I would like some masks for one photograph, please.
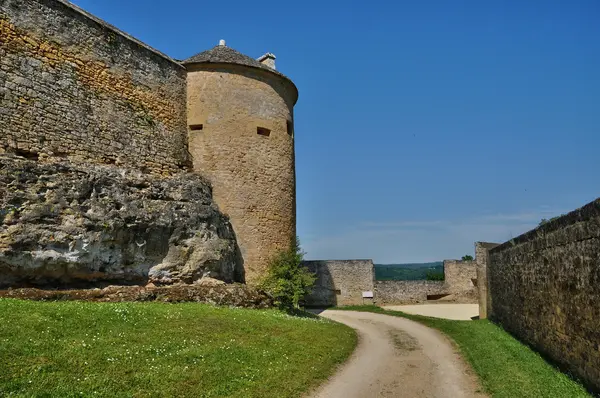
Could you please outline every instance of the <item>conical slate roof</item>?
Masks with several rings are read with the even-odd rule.
[[[218,45],[210,49],[195,55],[183,61],[183,64],[200,63],[232,63],[261,68],[272,71],[274,70],[262,64],[258,61],[235,50],[224,45]]]
[[[224,44],[220,44],[210,49],[188,58],[180,62],[184,65],[191,65],[201,63],[228,64],[233,64],[242,65],[254,68],[262,69],[272,73],[288,81],[296,93],[296,98],[293,103],[297,100],[298,92],[297,88],[291,79],[276,70],[265,65],[260,62],[229,47]]]
[[[195,55],[182,61],[182,64],[209,63],[228,63],[248,66],[267,70],[286,79],[292,81],[289,78],[276,70],[271,68],[252,58],[224,45],[218,45],[210,49]]]

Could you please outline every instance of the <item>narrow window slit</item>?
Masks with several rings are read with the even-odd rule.
[[[190,130],[195,131],[203,130],[203,124],[193,124],[195,125],[190,125]]]
[[[270,136],[271,130],[263,127],[257,127],[257,134],[268,137]]]

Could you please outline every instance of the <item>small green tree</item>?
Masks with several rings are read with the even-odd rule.
[[[560,218],[566,215],[564,214],[559,215],[561,216],[556,216],[549,219],[544,219],[546,218],[541,219],[541,220],[538,225],[539,226],[545,225],[546,224],[550,222]]]
[[[278,253],[269,263],[267,274],[260,285],[262,289],[273,297],[275,302],[280,308],[288,311],[292,311],[299,308],[300,300],[310,292],[316,279],[315,275],[302,265],[304,254],[301,250],[299,239],[297,236],[295,240],[288,250],[284,250]]]
[[[465,255],[462,257],[462,261],[473,261],[473,256],[469,255]]]
[[[426,273],[426,280],[433,281],[441,281],[445,280],[445,276],[443,272],[438,271],[434,270],[428,270]]]

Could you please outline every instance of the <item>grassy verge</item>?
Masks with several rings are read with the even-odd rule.
[[[374,306],[340,307],[344,310],[366,311],[407,318],[439,330],[451,338],[457,345],[463,355],[478,375],[487,393],[494,397],[508,398],[521,397],[525,398],[552,397],[591,397],[582,386],[549,364],[538,354],[496,325],[486,320],[468,321],[459,321],[440,319],[387,310]]]
[[[337,365],[346,359],[356,344],[355,332],[348,327],[321,319],[292,317],[275,310],[255,310],[222,308],[199,304],[54,302],[38,302],[0,298],[0,396],[18,396],[73,397],[77,396],[134,397],[296,397],[313,387],[332,373]]]

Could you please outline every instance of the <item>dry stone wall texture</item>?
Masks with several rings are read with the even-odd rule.
[[[489,251],[488,276],[488,294],[492,296],[492,319],[500,323],[505,329],[567,368],[594,389],[600,392],[600,211],[600,198],[592,203],[528,232]]]
[[[2,0],[0,4],[0,152],[12,152],[42,161],[47,157],[63,157],[71,160],[132,166],[150,172],[168,174],[188,167],[190,163],[187,147],[186,110],[186,71],[181,65],[103,22],[60,0]]]
[[[476,280],[477,276],[476,271],[476,261],[446,260],[444,260],[444,276],[447,292],[451,294],[468,294],[473,293],[476,289],[473,280]]]
[[[411,280],[413,281],[375,281],[375,301],[378,305],[401,304],[417,303],[427,301],[427,296],[432,295],[445,294],[444,281]]]
[[[328,260],[320,261],[305,261],[304,264],[310,271],[316,273],[317,277],[313,291],[306,299],[306,305],[311,306],[360,305],[364,303],[369,304],[373,302],[369,299],[363,300],[362,292],[374,290],[374,266],[372,260]]]
[[[237,65],[200,65],[188,65],[188,105],[189,145],[193,159],[194,169],[199,171],[211,181],[215,200],[222,211],[230,217],[245,261],[246,280],[251,283],[258,281],[264,273],[269,261],[278,250],[288,248],[295,238],[295,179],[293,123],[293,107],[298,94],[289,81],[270,72]]]

